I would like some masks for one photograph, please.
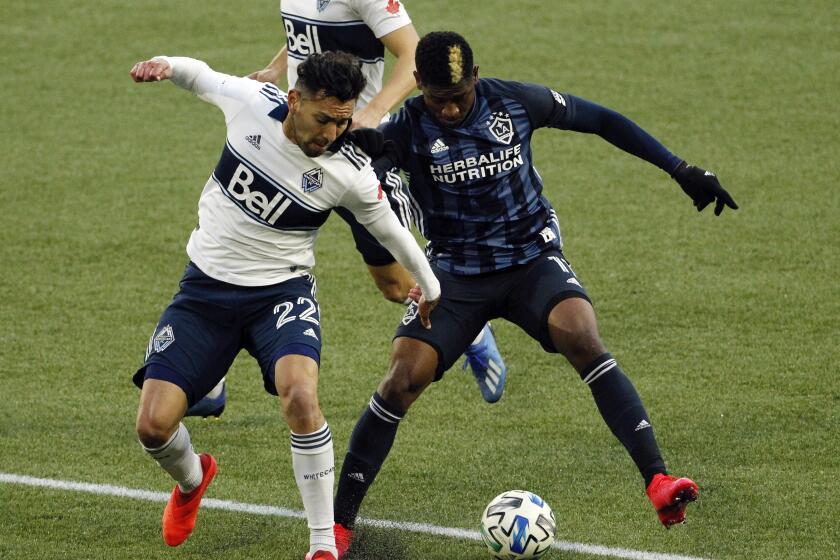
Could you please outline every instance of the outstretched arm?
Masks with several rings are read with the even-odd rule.
[[[672,153],[655,138],[631,120],[617,112],[580,98],[566,94],[567,107],[561,128],[580,132],[597,134],[615,146],[655,165],[672,176],[691,199],[699,212],[715,200],[715,215],[720,215],[725,205],[736,210],[738,206],[726,190],[721,186],[714,173],[690,165]]]
[[[177,85],[192,92],[202,99],[219,107],[225,114],[227,122],[257,94],[261,87],[269,87],[247,79],[216,72],[202,61],[186,57],[173,57],[159,56],[135,64],[129,73],[135,82],[155,82],[169,79]]]
[[[713,173],[690,165],[672,153],[655,138],[631,120],[617,112],[581,98],[566,93],[562,94],[542,86],[531,84],[515,84],[510,86],[514,95],[524,103],[533,127],[551,127],[598,135],[619,148],[655,165],[672,176],[691,199],[699,212],[715,200],[715,214],[719,215],[725,206],[737,209],[737,204],[721,185]]]
[[[395,105],[401,101],[415,88],[416,83],[413,74],[415,68],[414,57],[419,37],[413,25],[409,24],[384,35],[381,40],[389,52],[396,57],[396,61],[389,77],[381,89],[370,101],[367,106],[357,112],[353,117],[353,128],[373,128],[379,125],[383,118]]]

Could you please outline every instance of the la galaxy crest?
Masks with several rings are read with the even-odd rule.
[[[510,144],[513,138],[514,133],[512,119],[508,113],[498,112],[493,113],[489,123],[489,130],[497,140],[505,144]]]
[[[320,188],[323,184],[323,170],[320,168],[314,168],[302,174],[302,188],[305,193],[310,193]]]

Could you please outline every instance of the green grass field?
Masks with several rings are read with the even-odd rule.
[[[363,508],[366,517],[475,529],[484,504],[504,489],[526,488],[541,494],[556,510],[559,540],[635,550],[723,559],[823,559],[840,557],[836,521],[840,498],[838,344],[840,340],[840,210],[837,93],[840,89],[840,3],[829,1],[580,2],[415,1],[407,3],[419,32],[452,28],[470,39],[483,75],[541,83],[600,102],[634,119],[684,159],[715,170],[742,208],[719,217],[696,213],[677,185],[656,169],[591,136],[550,130],[536,134],[535,158],[563,227],[567,255],[595,301],[603,337],[645,399],[670,469],[695,478],[702,492],[685,525],[666,532],[657,522],[632,462],[601,421],[590,395],[570,366],[506,322],[494,324],[510,371],[507,392],[498,405],[484,405],[470,375],[454,368],[418,402],[402,425],[396,446]],[[130,382],[157,318],[177,288],[200,191],[221,150],[224,128],[221,113],[169,84],[135,86],[127,75],[133,62],[157,54],[192,55],[225,72],[247,74],[270,60],[283,38],[276,2],[29,2],[5,0],[0,21],[0,141],[3,155],[0,242],[0,472],[169,492],[172,482],[139,448],[133,429],[138,392]],[[309,534],[302,520],[206,510],[192,539],[176,550],[163,546],[159,523],[164,504],[2,483],[0,489],[0,559],[147,558],[301,559]],[[325,339],[320,392],[341,463],[351,428],[387,367],[391,336],[403,310],[379,297],[342,221],[333,217],[319,235],[317,269]],[[229,377],[231,400],[220,421],[187,420],[195,445],[219,458],[221,474],[209,493],[212,498],[301,509],[291,470],[288,434],[275,402],[262,392],[258,369],[250,357],[240,356]],[[369,528],[365,558],[485,559],[490,557],[479,542]],[[545,558],[591,558],[585,554],[555,550]]]

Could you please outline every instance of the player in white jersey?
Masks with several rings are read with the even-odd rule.
[[[414,53],[419,37],[405,8],[399,0],[281,0],[280,7],[287,41],[267,67],[249,76],[260,81],[276,83],[285,75],[290,89],[296,84],[298,64],[313,52],[342,51],[354,54],[360,59],[367,83],[358,100],[351,128],[375,127],[388,116],[388,112],[415,88]],[[386,299],[399,303],[406,303],[406,293],[415,284],[410,274],[343,208],[336,211],[350,226],[357,246],[376,284]],[[464,367],[470,366],[484,399],[489,402],[497,402],[503,394],[506,378],[506,368],[488,324],[466,351]],[[395,212],[405,226],[409,227],[414,213],[407,190],[403,188],[398,173],[387,175],[383,183]],[[187,414],[194,416],[219,416],[224,409],[227,395],[223,379],[208,395],[190,408]],[[388,79],[383,83],[385,49],[397,58]]]
[[[223,377],[241,348],[245,348],[259,361],[266,390],[278,396],[291,433],[292,464],[310,530],[310,546],[306,560],[334,560],[337,554],[332,530],[334,463],[331,433],[317,401],[317,382],[321,343],[320,318],[312,274],[314,241],[318,229],[335,206],[347,207],[418,281],[419,287],[409,293],[429,313],[439,297],[439,284],[419,247],[391,210],[366,156],[344,138],[364,79],[357,59],[345,53],[315,54],[299,67],[300,79],[287,96],[274,85],[218,73],[195,59],[159,57],[135,64],[130,73],[135,82],[170,80],[223,110],[228,132],[222,154],[199,199],[199,224],[191,236],[186,250],[191,259],[174,300],[163,314],[150,340],[144,364],[133,377],[142,391],[135,429],[143,447],[177,482],[163,516],[163,539],[175,547],[188,538],[195,525],[200,500],[218,470],[215,459],[207,453],[196,455],[181,420],[187,408]]]

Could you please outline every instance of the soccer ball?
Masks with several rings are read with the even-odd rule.
[[[550,548],[555,539],[555,518],[552,510],[544,500],[531,492],[520,490],[512,490],[498,495],[488,504],[481,517],[480,532],[485,543],[495,558],[501,560],[527,560],[539,558]]]

